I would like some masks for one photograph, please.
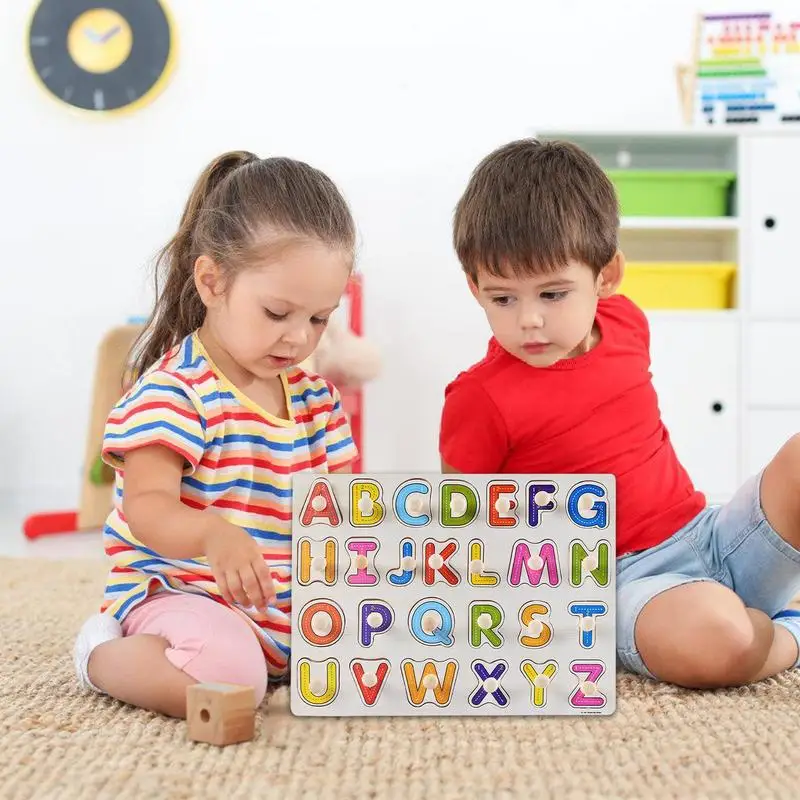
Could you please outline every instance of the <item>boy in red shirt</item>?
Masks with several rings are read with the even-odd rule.
[[[453,242],[472,293],[485,312],[493,333],[485,357],[447,386],[441,422],[440,451],[444,473],[608,473],[617,476],[617,646],[619,660],[628,670],[686,687],[709,688],[748,684],[800,665],[800,612],[785,609],[800,587],[800,435],[788,441],[761,474],[751,478],[725,506],[708,507],[677,458],[661,417],[650,371],[648,320],[631,300],[615,293],[623,277],[624,257],[618,248],[619,210],[614,188],[596,161],[571,143],[522,140],[503,146],[485,158],[475,170],[455,212]]]

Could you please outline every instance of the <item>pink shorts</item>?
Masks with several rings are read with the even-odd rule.
[[[165,654],[172,664],[199,682],[223,682],[255,687],[257,705],[261,704],[266,692],[268,676],[265,657],[254,630],[237,613],[210,599],[194,595],[162,592],[152,596],[132,609],[122,622],[123,635],[149,634],[166,638],[168,645]]]

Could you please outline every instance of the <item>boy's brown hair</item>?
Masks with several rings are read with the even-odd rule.
[[[590,266],[596,275],[613,259],[618,247],[619,205],[613,183],[593,158],[574,144],[560,141],[544,142],[531,138],[514,141],[499,148],[484,158],[474,171],[465,191],[454,210],[453,244],[464,271],[476,285],[479,270],[496,276],[543,274],[562,268],[572,259]]]

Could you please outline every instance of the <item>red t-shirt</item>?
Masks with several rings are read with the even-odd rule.
[[[706,506],[705,496],[697,491],[676,456],[668,433],[662,421],[650,373],[649,328],[644,313],[630,300],[620,294],[599,302],[596,319],[602,338],[590,352],[543,368],[534,368],[508,353],[492,337],[485,357],[446,387],[440,434],[440,453],[444,463],[464,473],[549,474],[606,473],[616,475],[617,517],[617,555],[654,546],[678,531]]]

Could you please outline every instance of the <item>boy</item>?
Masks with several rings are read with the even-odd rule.
[[[453,240],[472,293],[485,312],[493,333],[486,356],[447,386],[440,430],[440,451],[444,473],[611,473],[617,479],[617,650],[623,667],[646,676],[692,688],[728,687],[756,681],[800,665],[800,612],[783,609],[800,588],[800,435],[788,441],[761,474],[750,479],[725,506],[708,508],[677,458],[661,418],[649,370],[649,330],[645,314],[624,296],[615,294],[623,276],[624,258],[618,247],[619,209],[614,188],[597,162],[570,143],[521,140],[499,148],[479,164],[455,210]]]

